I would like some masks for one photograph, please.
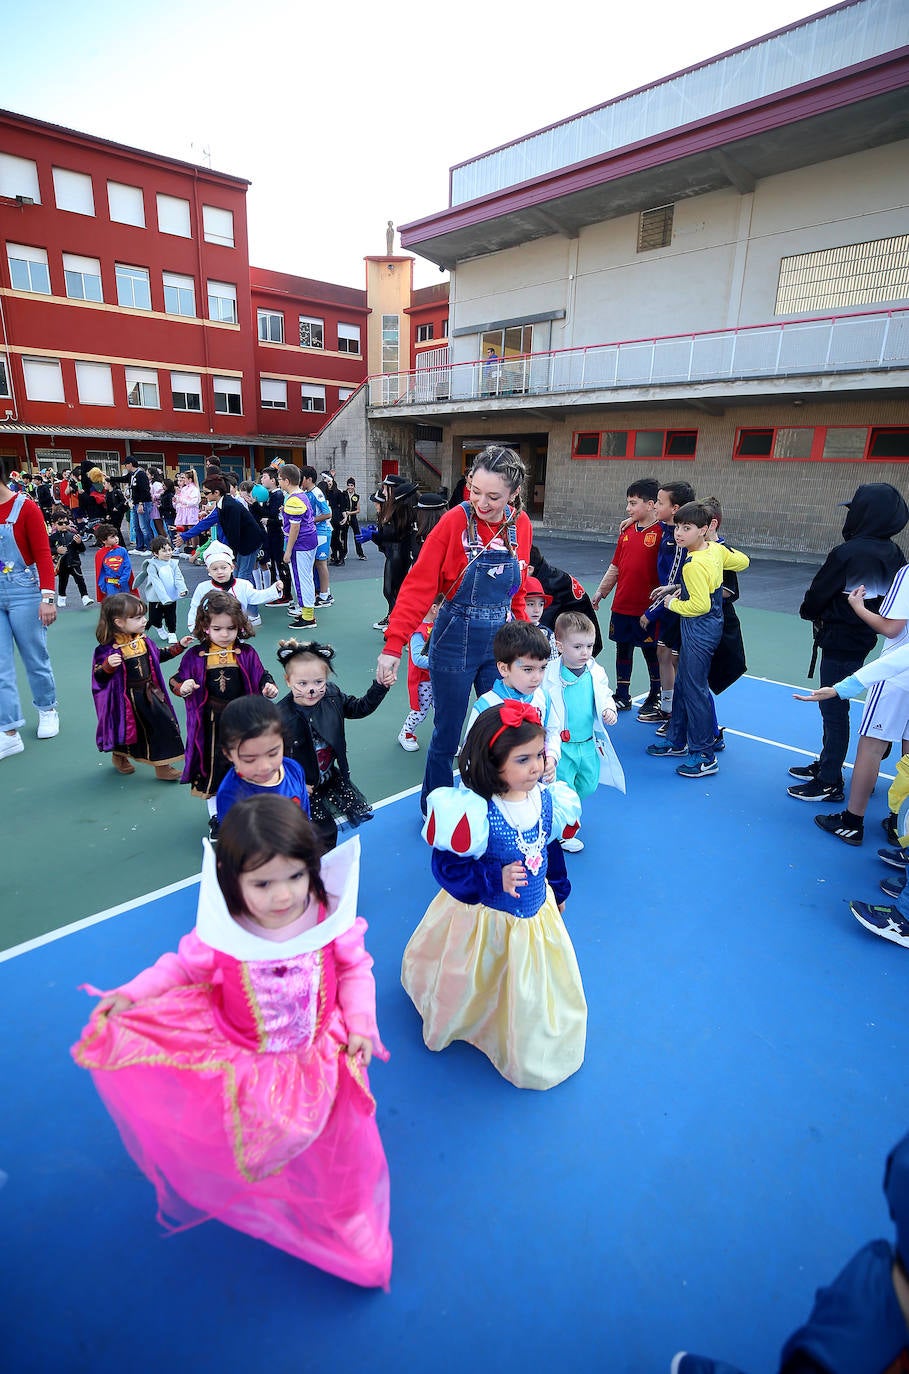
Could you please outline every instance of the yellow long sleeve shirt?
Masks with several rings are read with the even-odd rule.
[[[710,542],[701,549],[689,552],[682,569],[682,579],[687,596],[674,598],[669,605],[669,609],[684,617],[694,617],[704,615],[710,611],[713,593],[722,585],[724,570],[739,572],[748,568],[750,561],[746,555],[718,542]]]

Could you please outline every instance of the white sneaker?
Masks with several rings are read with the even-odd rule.
[[[58,594],[57,599],[57,606],[60,608],[65,608],[67,603],[66,597]]]
[[[415,735],[402,728],[397,737],[398,744],[407,752],[414,752],[419,750],[419,744]]]
[[[565,839],[559,841],[562,850],[569,853],[577,853],[582,851],[585,847],[583,841],[575,837]]]
[[[163,626],[155,629],[160,642],[165,645],[169,642],[168,632]]]
[[[82,598],[82,603],[83,607],[87,607],[94,604],[94,599],[86,594]]]
[[[59,716],[55,707],[48,710],[39,710],[39,721],[37,731],[37,738],[42,739],[53,738],[59,734],[60,726]]]
[[[167,640],[168,645],[173,646],[179,642],[177,634],[168,633]]]
[[[24,744],[18,731],[13,734],[0,733],[0,759],[9,756],[20,753],[24,751]]]

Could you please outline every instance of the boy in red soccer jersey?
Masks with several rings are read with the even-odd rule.
[[[650,680],[648,696],[642,710],[660,706],[660,677],[657,650],[658,626],[641,625],[641,618],[650,603],[650,593],[657,584],[657,561],[662,535],[657,516],[658,481],[649,477],[633,482],[627,489],[626,509],[630,522],[621,533],[611,562],[592,600],[594,610],[615,587],[608,637],[616,644],[616,680],[615,701],[618,711],[631,709],[630,685],[634,647],[639,645],[645,658]]]

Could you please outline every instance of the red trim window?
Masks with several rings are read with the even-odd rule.
[[[698,434],[697,429],[641,429],[637,430],[617,430],[574,432],[572,446],[572,457],[578,459],[673,458],[684,459],[695,459]]]
[[[891,426],[792,426],[780,427],[743,428],[737,431],[733,453],[733,459],[744,461],[807,461],[850,462],[874,460],[909,461],[909,427]]]

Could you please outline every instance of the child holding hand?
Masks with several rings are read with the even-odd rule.
[[[432,871],[442,888],[409,941],[402,961],[402,984],[422,1017],[424,1043],[434,1052],[462,1039],[481,1050],[505,1078],[519,1088],[548,1089],[575,1073],[584,1061],[587,1007],[573,946],[547,881],[547,844],[579,812],[577,797],[566,787],[540,788],[545,762],[545,738],[538,711],[526,703],[510,700],[484,712],[471,729],[458,759],[463,787],[434,789],[429,795],[424,837],[433,847]]]
[[[275,703],[260,695],[245,695],[231,702],[225,707],[221,720],[219,734],[221,746],[231,766],[217,791],[217,819],[220,826],[229,810],[238,802],[252,796],[277,795],[289,797],[308,815],[310,810],[303,770],[295,760],[285,756],[281,715]]]
[[[181,1229],[213,1218],[354,1284],[388,1288],[391,1267],[388,1172],[366,1071],[373,1054],[387,1060],[376,1025],[372,960],[364,947],[365,921],[356,915],[359,853],[356,840],[319,862],[319,843],[300,807],[284,796],[242,800],[226,816],[216,853],[206,842],[195,928],[178,946],[130,981],[102,997],[72,1054],[88,1070],[134,1161],[155,1187],[159,1213]]]
[[[435,598],[425,619],[410,638],[407,683],[409,702],[411,709],[397,737],[398,743],[407,752],[415,752],[420,748],[415,731],[424,720],[433,706],[433,700],[429,659],[430,638],[435,620],[444,598],[440,595]]]

